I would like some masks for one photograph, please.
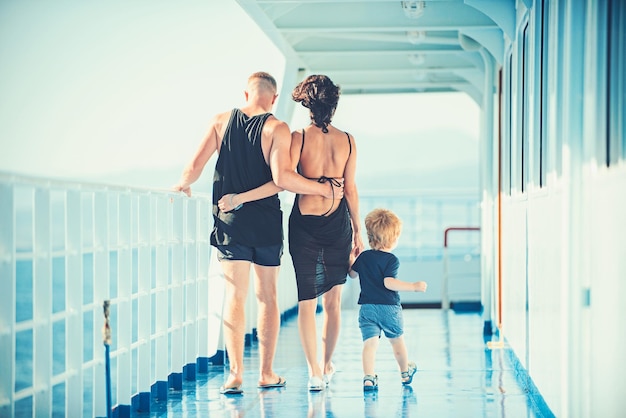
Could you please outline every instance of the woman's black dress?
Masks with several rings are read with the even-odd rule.
[[[349,258],[352,241],[352,228],[349,213],[345,199],[342,199],[337,209],[328,216],[320,215],[302,215],[299,208],[297,195],[289,220],[289,249],[295,269],[299,301],[313,299],[325,293],[335,286],[345,283],[349,265]]]

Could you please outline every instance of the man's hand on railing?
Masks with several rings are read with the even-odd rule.
[[[179,184],[175,186],[174,185],[173,190],[177,192],[181,192],[185,193],[188,197],[191,197],[191,189],[189,185],[183,185]]]

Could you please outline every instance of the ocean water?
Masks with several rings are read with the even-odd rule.
[[[33,276],[33,260],[17,258],[16,265],[16,322],[20,322],[33,320],[34,313]],[[27,329],[16,333],[15,373],[16,377],[14,391],[19,391],[33,386],[34,372],[33,368],[34,342],[33,329]],[[83,328],[83,362],[88,362],[103,355],[105,346],[101,343],[101,329],[104,323],[102,307],[83,312],[82,324]],[[62,314],[66,309],[66,260],[64,256],[52,257],[52,314]],[[66,342],[66,327],[65,316],[52,322],[52,375],[58,375],[66,372]],[[83,304],[88,305],[94,303],[94,253],[85,253],[82,257],[82,290]],[[90,415],[93,398],[92,392],[93,370],[88,368],[84,370],[83,379],[84,390],[83,397],[85,416]],[[65,384],[58,384],[53,387],[53,416],[65,417]],[[110,275],[109,298],[117,298],[118,251],[110,251],[109,256],[109,267]],[[15,403],[15,416],[32,416],[32,397],[28,397]],[[137,263],[138,257],[138,249],[132,249],[132,271],[131,276],[133,293],[137,293],[138,273]],[[113,327],[117,322],[117,307],[112,305],[110,311],[110,322]],[[133,321],[132,332],[132,342],[137,341],[138,329],[136,321]],[[137,314],[137,301],[133,298],[132,309],[133,319]],[[115,359],[112,359],[112,378],[115,377]],[[111,350],[116,350],[116,342],[114,338],[111,345]]]

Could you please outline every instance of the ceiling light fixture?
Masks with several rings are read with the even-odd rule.
[[[404,12],[407,17],[414,19],[419,18],[424,13],[425,5],[425,1],[401,1],[401,5]]]
[[[406,34],[407,38],[410,43],[415,45],[418,44],[423,43],[426,39],[426,32],[424,31],[407,31]]]
[[[429,78],[427,73],[424,71],[414,71],[412,74],[414,80],[419,81],[425,81]]]
[[[409,61],[412,65],[417,66],[421,65],[425,62],[425,58],[423,54],[417,53],[416,54],[412,54],[407,57]]]

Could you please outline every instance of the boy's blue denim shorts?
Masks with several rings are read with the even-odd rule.
[[[403,335],[403,324],[402,307],[399,305],[363,304],[360,308],[359,317],[359,326],[361,330],[363,341],[376,336],[381,337],[381,330],[388,339],[397,338]]]

